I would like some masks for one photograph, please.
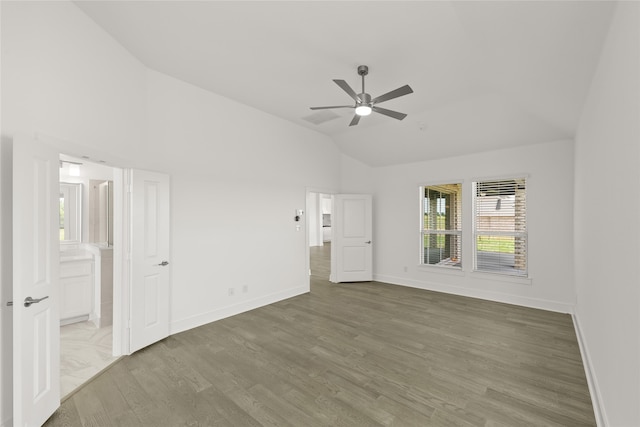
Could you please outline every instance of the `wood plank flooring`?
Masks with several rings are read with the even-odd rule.
[[[321,279],[329,280],[330,274],[331,246],[331,242],[324,242],[323,246],[314,246],[310,247],[310,265],[311,275]]]
[[[515,426],[594,426],[595,420],[571,316],[375,282],[334,285],[313,275],[310,293],[177,334],[121,360],[67,399],[45,426]]]

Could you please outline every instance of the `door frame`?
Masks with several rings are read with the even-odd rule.
[[[114,192],[113,245],[113,325],[112,356],[130,355],[129,319],[130,315],[130,276],[130,227],[129,200],[130,186],[129,173],[131,166],[125,160],[91,148],[82,146],[76,143],[40,133],[35,133],[35,139],[53,147],[61,154],[66,155],[110,167],[114,170],[113,188]]]
[[[310,239],[310,225],[308,220],[305,220],[305,268],[306,274],[305,285],[308,290],[310,290],[310,245],[309,247]],[[314,193],[325,194],[333,196],[340,193],[339,191],[332,189],[313,187],[306,187],[305,198],[305,211],[308,214],[310,206],[309,205],[309,199],[310,193]],[[333,214],[332,216],[332,222],[333,220]],[[305,216],[308,218],[308,215]],[[333,221],[332,226],[333,228]]]

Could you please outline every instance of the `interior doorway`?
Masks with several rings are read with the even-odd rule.
[[[309,225],[309,252],[310,276],[328,281],[330,277],[331,269],[331,245],[333,236],[332,229],[332,195],[328,193],[316,192],[308,192],[307,208]]]
[[[118,302],[114,297],[114,219],[123,213],[114,209],[114,182],[119,169],[92,161],[60,154],[60,356],[60,376],[61,394],[63,398],[115,361],[113,320],[114,306]]]

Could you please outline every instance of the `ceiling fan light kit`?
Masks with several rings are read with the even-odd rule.
[[[367,116],[371,114],[372,110],[372,108],[368,105],[359,105],[355,107],[355,114],[359,115],[360,116]]]
[[[326,106],[324,107],[309,107],[313,110],[344,108],[354,108],[355,114],[349,126],[353,126],[359,123],[360,117],[367,116],[374,112],[388,116],[402,121],[407,115],[399,112],[382,108],[376,106],[376,104],[403,96],[414,92],[410,86],[406,85],[377,97],[373,99],[365,90],[365,77],[368,73],[368,66],[364,65],[360,65],[357,69],[358,74],[362,79],[362,92],[358,94],[343,80],[334,79],[333,81],[351,97],[355,101],[355,105]]]

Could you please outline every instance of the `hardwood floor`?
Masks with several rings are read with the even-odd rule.
[[[570,316],[550,312],[374,282],[366,283],[332,284],[312,274],[311,292],[169,337],[129,357],[120,360],[65,401],[45,426],[369,426],[386,425],[409,426],[518,426],[522,425],[593,426],[595,421],[580,354]]]
[[[310,247],[310,263],[311,275],[317,278],[329,281],[330,271],[331,242],[324,242],[323,246],[314,246]]]

